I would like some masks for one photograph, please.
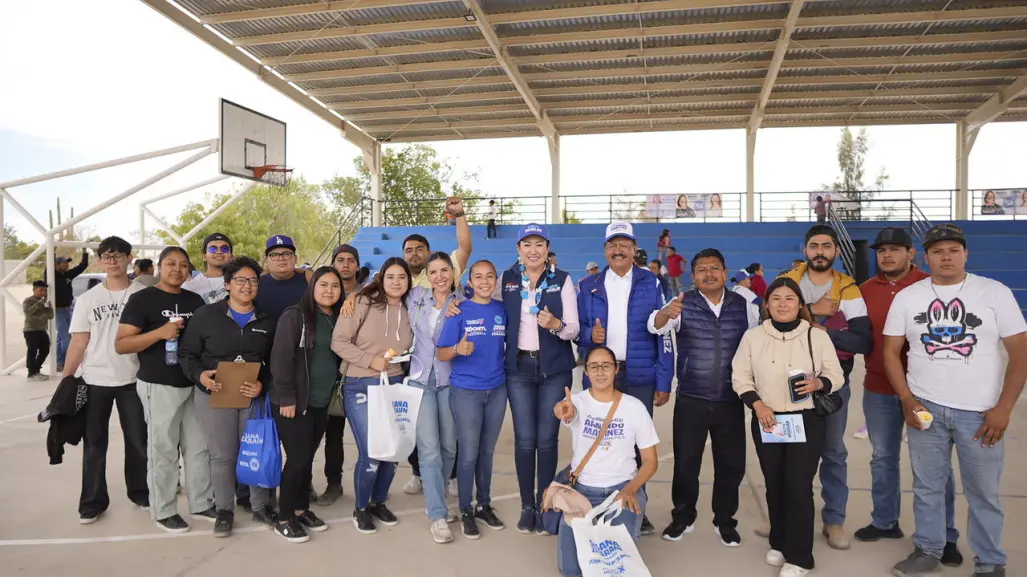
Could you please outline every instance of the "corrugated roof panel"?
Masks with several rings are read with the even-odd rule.
[[[287,6],[309,4],[312,0],[175,0],[178,4],[195,15],[200,16],[266,8],[274,8]]]
[[[458,116],[462,118],[466,116],[483,116],[491,118],[495,118],[510,114],[511,110],[501,110],[469,113],[461,112],[469,107],[520,105],[523,109],[521,113],[531,113],[520,99],[498,99],[487,101],[468,103],[449,103],[443,102],[429,106],[425,104],[414,106],[385,106],[373,108],[356,107],[352,108],[344,108],[344,103],[339,103],[337,110],[344,115],[364,116],[385,113],[404,112],[410,115],[388,121],[390,122],[401,122],[413,117],[422,116],[431,118],[437,115],[426,113],[431,110],[443,111],[447,116]],[[384,120],[378,120],[377,122],[384,122]]]
[[[239,21],[213,25],[216,30],[230,38],[235,38],[292,32],[298,32],[309,31],[312,36],[321,29],[342,29],[351,27],[344,18],[342,12],[336,11],[290,16]]]
[[[370,35],[366,37],[375,44],[381,47],[451,42],[471,40],[478,40],[482,38],[481,33],[476,24],[468,21],[467,26],[455,28],[446,28],[408,32],[384,33]]]
[[[808,17],[833,16],[851,14],[909,12],[944,10],[947,4],[951,4],[951,0],[822,0],[815,2],[808,2],[804,5],[801,16]]]
[[[741,20],[773,20],[784,18],[788,11],[788,4],[764,4],[755,5],[685,10],[653,12],[637,14],[624,14],[554,20],[522,22],[496,25],[496,32],[501,37],[616,29],[637,29],[641,27],[652,27],[707,23],[727,22]]]
[[[345,13],[347,20],[353,25],[365,25],[418,20],[425,20],[445,18],[463,17],[468,11],[461,1],[438,2],[427,4],[415,4],[409,5],[362,8],[359,1],[353,1],[351,10]]]
[[[350,86],[358,86],[382,84],[386,84],[440,80],[453,80],[457,81],[471,78],[474,74],[478,77],[485,76],[505,76],[503,69],[498,67],[492,67],[475,71],[461,70],[455,70],[396,74],[325,80],[306,81],[299,84],[305,89],[314,88],[330,88]]]
[[[339,60],[313,62],[309,63],[283,63],[274,68],[283,74],[293,74],[337,70],[346,70],[360,68],[385,68],[396,65],[439,62],[453,62],[462,61],[467,64],[466,70],[476,70],[482,67],[495,66],[497,62],[492,58],[483,58],[479,55],[466,53],[437,53],[438,58],[432,58],[428,55],[393,57],[395,56]]]
[[[523,73],[537,73],[571,71],[618,69],[622,68],[657,69],[661,67],[706,64],[722,64],[730,62],[770,61],[774,52],[755,52],[740,54],[708,54],[673,56],[661,56],[642,58],[624,58],[604,60],[594,60],[586,62],[560,62],[541,65],[527,64],[519,66]]]
[[[529,10],[555,9],[632,3],[625,0],[481,0],[482,7],[489,14],[516,12],[521,12]]]
[[[295,54],[302,54],[367,49],[366,44],[358,37],[342,37],[338,38],[317,38],[308,40],[284,43],[268,44],[246,46],[245,49],[256,56],[263,58],[274,57],[283,57]]]

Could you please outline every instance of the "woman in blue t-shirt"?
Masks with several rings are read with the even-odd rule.
[[[469,539],[479,539],[478,518],[495,531],[506,528],[491,506],[491,484],[493,456],[505,415],[507,399],[504,362],[505,348],[506,313],[502,303],[492,299],[497,280],[496,269],[490,261],[482,260],[472,265],[469,275],[475,296],[459,305],[461,314],[448,318],[437,341],[437,356],[440,361],[451,361],[451,373],[449,381],[451,386],[450,403],[456,423],[457,439],[460,449],[457,468],[462,534]],[[477,484],[477,509],[472,509],[472,490]]]

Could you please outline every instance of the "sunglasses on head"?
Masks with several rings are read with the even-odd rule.
[[[207,252],[211,254],[215,254],[219,252],[223,254],[227,254],[231,252],[232,248],[227,245],[223,245],[219,247],[217,246],[207,246]]]

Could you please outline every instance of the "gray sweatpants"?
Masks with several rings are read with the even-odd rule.
[[[185,485],[191,513],[199,513],[205,511],[213,505],[213,491],[211,483],[210,455],[206,438],[196,414],[193,398],[195,387],[178,388],[137,380],[137,392],[141,400],[147,427],[147,482],[149,490],[151,509],[154,519],[161,520],[177,514],[177,487],[179,479],[179,459],[180,451],[184,461],[186,477]]]
[[[236,480],[236,468],[241,437],[245,429],[250,409],[234,409],[210,408],[210,395],[198,392],[194,396],[196,411],[206,435],[211,457],[211,476],[213,483],[215,504],[220,511],[235,511]],[[270,498],[270,490],[261,488],[250,486],[250,499],[253,510],[258,511],[268,506]]]

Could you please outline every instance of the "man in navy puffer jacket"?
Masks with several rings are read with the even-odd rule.
[[[738,490],[745,473],[746,435],[743,405],[732,388],[731,363],[738,346],[751,321],[746,300],[736,293],[726,290],[727,270],[723,255],[717,249],[704,249],[691,260],[692,277],[697,288],[685,293],[677,338],[678,356],[677,369],[678,387],[673,420],[673,433],[675,462],[672,489],[673,510],[671,523],[663,532],[663,539],[677,542],[684,534],[693,530],[697,515],[696,505],[699,492],[699,476],[707,435],[711,440],[715,472],[712,505],[714,516],[714,529],[725,546],[733,547],[741,545],[735,517],[739,502]]]

